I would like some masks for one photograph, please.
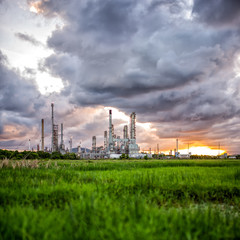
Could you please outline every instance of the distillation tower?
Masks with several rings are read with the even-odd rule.
[[[55,125],[54,122],[54,103],[51,104],[52,110],[52,152],[58,151],[58,125]]]
[[[136,143],[136,114],[134,111],[130,116],[130,134],[128,134],[128,126],[124,124],[123,133],[123,138],[120,138],[120,136],[116,136],[113,131],[114,127],[112,123],[112,110],[109,110],[109,135],[108,148],[108,152],[109,154],[114,153],[118,153],[135,154],[139,153],[140,148],[139,147]],[[104,140],[105,138],[105,132],[104,134]],[[105,140],[104,143],[105,145]]]

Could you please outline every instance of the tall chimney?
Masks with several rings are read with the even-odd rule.
[[[107,150],[107,131],[104,131],[104,150]]]
[[[128,138],[128,126],[126,125],[124,125],[123,132],[123,138],[126,139]]]
[[[44,119],[41,119],[42,132],[40,133],[42,134],[41,138],[42,142],[41,141],[42,145],[41,143],[42,147],[41,145],[41,150],[44,151]]]
[[[58,125],[55,125],[54,122],[54,105],[53,103],[51,104],[52,110],[52,152],[58,151]]]
[[[109,150],[110,152],[113,151],[113,138],[112,133],[113,135],[112,130],[112,110],[109,110]]]
[[[52,149],[52,153],[54,150],[54,103],[51,103],[52,112],[51,116],[52,114],[51,118],[52,116],[52,147],[51,145]]]
[[[92,152],[95,153],[96,153],[96,136],[93,136],[92,139]]]
[[[136,123],[136,115],[134,111],[130,116],[130,139],[136,139],[136,125],[135,127]]]

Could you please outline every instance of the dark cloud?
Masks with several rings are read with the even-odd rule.
[[[19,33],[15,33],[15,36],[19,38],[19,39],[30,43],[34,45],[35,46],[43,46],[43,44],[39,41],[34,38],[34,37],[29,35],[25,33],[23,33],[17,32]]]
[[[240,1],[238,0],[227,0],[229,1],[221,0],[210,0],[212,1],[204,0],[196,0],[194,1],[193,12],[195,14],[197,14],[198,18],[203,21],[210,24],[219,26],[224,25],[234,25],[238,27],[239,29],[240,19]]]
[[[233,91],[236,86],[236,81],[231,87],[228,83],[235,75],[234,68],[240,41],[238,33],[231,28],[220,29],[208,28],[200,24],[197,19],[189,19],[192,11],[199,18],[212,24],[225,24],[237,19],[239,10],[237,1],[195,1],[191,10],[188,1],[152,1],[148,2],[124,1],[89,1],[83,2],[73,1],[68,6],[63,2],[59,3],[54,1],[41,1],[39,6],[48,17],[57,14],[65,19],[66,25],[61,29],[56,30],[48,40],[48,45],[57,52],[42,62],[42,68],[63,79],[68,87],[65,92],[70,98],[71,103],[87,106],[96,105],[114,106],[128,112],[135,111],[140,114],[139,119],[143,121],[160,122],[178,122],[178,124],[189,122],[193,127],[203,128],[212,126],[216,121],[222,122],[240,114],[237,102],[233,100],[233,94],[238,96],[239,92]],[[227,8],[227,14],[222,10]]]
[[[6,125],[16,124],[17,125],[24,125],[30,127],[34,124],[34,117],[36,113],[40,110],[44,103],[42,98],[39,93],[36,86],[31,79],[25,79],[20,76],[18,72],[9,68],[6,56],[0,51],[0,100],[0,114],[1,118],[0,123],[1,124],[0,129],[1,129],[0,136],[3,134],[3,126]]]
[[[49,16],[53,16],[57,14],[64,16],[68,22],[72,22],[71,29],[78,30],[88,33],[94,32],[94,34],[100,33],[100,39],[103,32],[106,34],[105,41],[108,37],[115,38],[116,41],[124,37],[125,34],[136,31],[137,24],[134,20],[135,10],[137,1],[133,0],[117,0],[113,2],[109,0],[103,1],[98,0],[96,1],[87,1],[79,3],[76,1],[69,3],[63,0],[57,1],[41,1],[36,3],[37,7],[42,10],[44,15]]]
[[[236,131],[240,113],[239,100],[239,77],[235,76],[240,72],[239,61],[240,36],[239,31],[240,8],[239,1],[205,0],[194,0],[192,6],[189,0],[173,1],[157,0],[147,1],[125,0],[65,1],[65,0],[35,1],[35,6],[46,18],[58,16],[63,20],[64,24],[62,28],[57,28],[48,39],[47,44],[55,53],[39,62],[39,70],[50,74],[63,80],[65,87],[61,94],[56,101],[61,107],[62,114],[56,113],[57,118],[67,118],[68,137],[72,134],[77,142],[77,131],[80,138],[85,140],[93,135],[101,135],[106,123],[106,115],[88,112],[88,107],[99,108],[105,106],[116,107],[128,114],[135,110],[139,122],[151,122],[156,129],[155,133],[148,134],[141,128],[138,141],[146,143],[155,135],[154,141],[160,138],[166,139],[179,137],[185,140],[189,138],[200,142],[209,140],[215,143],[219,138],[227,140],[226,136],[231,136],[234,140],[238,139]],[[15,97],[3,102],[1,108],[12,113],[11,122],[15,118],[15,114],[31,116],[33,109],[39,108],[33,98],[36,93],[35,87],[20,77],[14,72],[2,65],[1,75],[4,82],[1,89],[5,100],[10,93]],[[16,36],[37,46],[42,45],[34,37],[17,32]],[[33,77],[35,73],[30,69],[25,69],[26,76]],[[97,119],[81,119],[88,115],[93,114]],[[23,90],[35,93],[21,97]],[[3,88],[8,80],[9,88]],[[19,85],[19,96],[15,85]],[[84,113],[80,114],[77,109],[81,109]],[[7,60],[2,56],[2,63]],[[75,108],[67,107],[68,103]],[[14,100],[19,98],[18,103]],[[24,120],[20,119],[18,124]]]

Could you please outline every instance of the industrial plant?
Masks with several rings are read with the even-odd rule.
[[[96,144],[96,136],[92,136],[92,149],[91,153],[87,154],[92,158],[118,158],[123,154],[128,154],[129,156],[136,157],[141,157],[141,154],[139,154],[140,149],[136,142],[136,114],[134,111],[130,116],[130,122],[129,133],[128,130],[128,125],[124,125],[122,138],[114,133],[114,126],[112,122],[112,110],[109,110],[109,131],[104,131],[104,146],[102,147],[97,147]],[[89,157],[85,155],[84,157]]]
[[[67,148],[64,142],[64,127],[62,122],[60,128],[60,134],[59,131],[59,126],[55,123],[54,112],[54,102],[51,105],[51,144],[48,148],[44,146],[45,141],[44,130],[44,119],[41,120],[41,149],[39,143],[37,147],[37,151],[41,150],[49,153],[58,152],[63,155],[67,153],[75,153],[79,159],[107,159],[109,158],[114,159],[123,158],[124,155],[127,158],[135,158],[139,159],[146,158],[152,158],[153,155],[167,159],[175,158],[179,159],[183,158],[186,159],[191,158],[192,155],[189,148],[189,142],[188,145],[188,151],[184,154],[179,152],[179,139],[176,139],[176,148],[170,150],[168,154],[161,153],[159,150],[159,143],[157,146],[156,151],[152,151],[151,148],[147,151],[140,151],[140,147],[137,143],[136,124],[136,113],[132,112],[129,117],[129,125],[127,124],[123,125],[122,132],[122,136],[117,135],[114,130],[113,117],[113,113],[111,109],[109,111],[108,124],[102,134],[103,138],[100,136],[102,143],[98,143],[96,135],[91,137],[92,141],[92,145],[91,149],[87,148],[83,148],[80,143],[77,147],[73,148],[73,139],[74,138],[70,137],[67,142],[69,147]],[[29,151],[31,151],[30,140],[29,138]],[[220,156],[220,144],[218,147],[219,154],[217,155]],[[223,156],[226,157],[226,154]]]
[[[112,119],[112,110],[109,110],[109,121],[108,132],[106,129],[103,133],[103,146],[97,146],[97,137],[92,135],[92,150],[88,151],[84,149],[79,145],[77,148],[76,154],[81,158],[93,159],[112,158],[119,158],[124,154],[130,157],[139,158],[143,158],[146,154],[139,153],[140,149],[136,141],[136,113],[132,112],[130,116],[130,122],[129,126],[125,124],[122,131],[122,136],[117,136],[114,132],[114,125]],[[58,139],[59,134],[58,131],[58,125],[54,121],[54,105],[52,102],[51,107],[51,149],[48,150],[51,152],[59,152],[62,154],[69,152],[73,152],[72,143],[72,137],[69,141],[70,148],[66,150],[63,138],[63,123],[61,123],[60,145]],[[41,128],[41,150],[46,152],[46,148],[44,148],[44,118],[41,121],[42,130]]]
[[[150,148],[146,150],[141,149],[137,143],[136,124],[136,113],[132,112],[129,117],[129,124],[121,124],[122,128],[116,127],[117,131],[114,131],[113,117],[113,113],[111,109],[109,110],[108,121],[106,121],[106,128],[102,130],[102,134],[95,135],[91,137],[92,143],[91,149],[82,146],[81,142],[77,144],[73,148],[73,137],[68,138],[64,143],[64,126],[62,122],[59,126],[55,121],[54,112],[54,102],[51,105],[51,126],[47,125],[47,133],[45,136],[45,119],[41,119],[41,129],[38,133],[38,137],[41,133],[40,145],[38,142],[36,150],[48,153],[54,153],[54,156],[67,155],[62,157],[68,157],[82,159],[107,159],[130,158],[145,159],[154,157],[160,159],[187,159],[195,157],[191,154],[188,141],[187,146],[184,150],[179,151],[179,139],[177,138],[173,148],[168,152],[165,151],[161,152],[159,148],[158,142],[155,149]],[[227,153],[220,154],[220,141],[218,147],[218,158],[227,157]],[[28,143],[28,151],[34,151],[34,149],[31,145],[31,141],[29,138]],[[51,135],[51,141],[46,141],[45,137]],[[90,141],[90,135],[89,137],[88,145]]]

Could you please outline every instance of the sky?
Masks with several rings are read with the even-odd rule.
[[[230,154],[240,153],[240,138],[239,134],[240,120],[240,0],[234,0],[80,0],[37,0],[0,0],[0,148],[22,149],[27,147],[29,138],[33,147],[40,143],[40,129],[41,119],[45,118],[46,146],[50,146],[51,102],[55,104],[55,122],[64,124],[64,139],[67,146],[69,139],[73,137],[73,147],[80,144],[84,147],[91,147],[92,135],[97,135],[97,146],[103,145],[103,132],[108,129],[108,110],[113,109],[113,122],[116,134],[122,136],[123,125],[128,124],[131,112],[137,112],[137,142],[142,150],[155,149],[158,143],[161,151],[168,151],[175,148],[176,137],[179,139],[179,147],[184,153],[189,144],[194,154],[194,147],[207,147],[217,150],[219,145]],[[205,148],[200,148],[203,154],[207,153]]]

